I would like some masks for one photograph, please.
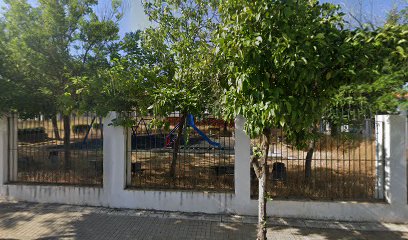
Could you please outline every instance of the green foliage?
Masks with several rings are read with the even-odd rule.
[[[359,30],[366,32],[368,41],[364,47],[373,54],[370,55],[370,66],[374,73],[367,81],[361,81],[340,87],[338,92],[327,109],[339,108],[346,109],[346,114],[349,114],[349,109],[364,111],[374,113],[394,113],[398,110],[407,110],[407,98],[408,90],[406,84],[408,80],[408,26],[406,23],[406,19],[394,13],[383,27],[378,28],[373,31],[365,29]],[[404,24],[397,24],[400,22]]]
[[[9,54],[5,45],[5,38],[4,23],[1,18],[0,20],[0,87],[1,85],[0,92],[0,113],[4,112],[8,107],[8,105],[11,104],[10,98],[11,100],[13,92],[12,89],[14,88],[13,83],[15,83],[11,80],[13,75],[10,72],[12,65],[8,59],[7,55]]]
[[[153,111],[159,115],[165,115],[178,110],[182,113],[191,113],[195,115],[201,115],[213,105],[217,101],[215,82],[210,76],[209,72],[213,70],[213,55],[209,54],[212,50],[213,46],[211,42],[211,32],[215,29],[216,23],[216,17],[215,4],[211,1],[195,1],[155,0],[155,1],[144,1],[145,10],[150,20],[156,23],[156,26],[150,28],[145,31],[144,41],[147,48],[153,49],[158,61],[156,66],[152,68],[153,74],[148,75],[148,80],[154,82],[156,86],[152,89],[152,93],[154,100],[152,106]]]
[[[408,24],[408,7],[406,7],[400,10],[398,10],[397,6],[393,6],[395,7],[388,13],[386,21],[386,24],[391,25],[404,25]]]
[[[7,61],[10,65],[16,67],[10,69],[5,81],[12,82],[17,91],[11,96],[10,105],[2,111],[17,110],[21,113],[29,112],[36,113],[54,114],[58,111],[68,113],[78,108],[79,95],[73,84],[80,78],[86,78],[94,75],[97,70],[108,66],[107,61],[110,46],[118,37],[118,26],[115,17],[109,19],[104,16],[97,16],[93,10],[98,1],[94,0],[54,1],[39,0],[38,6],[32,6],[25,0],[5,0],[6,6],[4,10],[4,22],[1,43],[6,48],[2,51],[7,52]],[[115,1],[114,14],[119,11]],[[121,16],[117,13],[116,18]]]
[[[212,52],[211,34],[216,25],[215,20],[214,4],[209,1],[144,1],[145,10],[151,21],[155,22],[154,27],[149,28],[142,32],[128,33],[123,40],[118,43],[115,53],[111,54],[110,68],[97,73],[98,77],[93,79],[78,79],[78,84],[83,100],[83,108],[88,108],[92,105],[98,112],[117,111],[123,114],[116,120],[116,124],[131,124],[124,113],[135,111],[142,114],[153,113],[158,116],[164,116],[176,111],[183,113],[191,113],[198,116],[213,108],[218,99],[216,96],[218,88],[214,86],[216,82],[210,75],[214,68],[212,59],[215,55],[207,54]],[[156,126],[160,127],[159,119]]]
[[[150,51],[142,46],[141,37],[141,31],[127,33],[123,39],[115,45],[115,49],[110,56],[109,67],[101,69],[92,77],[86,78],[78,78],[75,84],[81,95],[81,109],[87,110],[91,109],[94,111],[104,115],[109,111],[116,111],[122,113],[133,111],[147,111],[147,107],[152,103],[152,98],[150,92],[152,88],[152,81],[147,81],[149,74],[153,74],[151,69],[154,68],[155,59]]]
[[[331,4],[320,4],[316,1],[223,1],[220,11],[222,25],[216,34],[219,59],[225,64],[223,69],[228,77],[227,81],[222,84],[225,89],[225,96],[223,100],[226,107],[226,115],[231,118],[241,113],[247,120],[245,129],[253,137],[260,135],[265,128],[282,127],[286,133],[287,137],[299,144],[304,143],[311,136],[311,129],[321,116],[331,97],[340,86],[356,79],[364,79],[368,77],[370,69],[366,69],[368,58],[364,48],[366,38],[363,32],[354,33],[343,29],[343,19],[338,7]]]

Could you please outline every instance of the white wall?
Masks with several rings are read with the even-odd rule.
[[[235,193],[219,193],[179,191],[130,190],[125,188],[126,184],[126,163],[125,132],[122,127],[108,126],[112,119],[116,117],[116,113],[110,113],[104,122],[104,179],[103,188],[48,186],[39,186],[8,184],[5,181],[4,173],[7,166],[5,141],[7,140],[7,128],[4,119],[0,120],[0,165],[2,169],[0,173],[0,195],[19,200],[38,202],[46,202],[101,206],[120,208],[155,209],[159,210],[214,213],[233,213],[245,215],[257,215],[257,201],[250,199],[249,170],[250,142],[243,130],[244,119],[240,117],[236,118],[235,175]],[[407,188],[405,138],[406,118],[399,116],[381,116],[376,120],[384,122],[384,135],[386,163],[388,167],[384,173],[389,176],[385,182],[387,186],[384,193],[387,198],[388,203],[339,202],[335,201],[328,202],[314,201],[274,201],[268,202],[268,214],[272,216],[305,218],[368,221],[408,222]]]

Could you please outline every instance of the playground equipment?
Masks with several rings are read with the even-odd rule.
[[[148,126],[144,118],[142,118],[138,121],[137,125],[131,128],[132,130],[132,132],[135,136],[137,132],[137,130],[142,123],[145,126],[146,132],[150,137],[150,131]]]
[[[195,124],[194,120],[194,116],[192,114],[188,114],[186,120],[186,124],[194,129],[194,131],[198,133],[203,139],[211,145],[217,148],[221,148],[221,144],[213,141],[206,135],[200,130],[198,128]],[[166,137],[166,147],[170,145],[174,142],[177,137],[178,136],[173,136],[172,138],[172,134],[180,127],[180,121],[170,132]]]

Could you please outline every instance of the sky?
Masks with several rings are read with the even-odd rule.
[[[144,10],[142,4],[142,0],[123,0],[123,9],[124,15],[119,24],[120,26],[120,35],[123,36],[127,32],[134,31],[139,29],[143,29],[150,25],[147,17],[144,13]],[[111,3],[111,0],[99,0],[99,8],[101,9],[105,7],[109,7]],[[31,4],[35,6],[37,5],[38,0],[26,0]],[[4,1],[0,0],[0,8],[5,6]],[[1,8],[0,12],[2,12]]]
[[[382,25],[388,13],[394,6],[400,9],[404,8],[404,7],[408,6],[408,0],[321,0],[321,2],[328,2],[342,6],[342,12],[351,14],[363,22],[367,22],[368,21],[377,25]],[[349,15],[345,18],[353,23],[355,23],[353,19]]]
[[[321,0],[321,2],[329,2],[340,5],[342,7],[342,11],[346,13],[350,13],[357,18],[365,21],[369,21],[377,25],[381,25],[384,21],[387,14],[395,5],[400,9],[408,5],[408,0]],[[143,7],[141,1],[143,0],[124,0],[123,9],[125,14],[120,22],[120,33],[122,36],[127,32],[143,29],[149,26],[149,22],[147,17],[144,13]],[[100,0],[100,6],[109,6],[111,0]],[[357,23],[349,16],[345,18],[355,25]],[[35,4],[38,0],[27,0],[31,3]],[[0,7],[5,5],[4,4],[3,0],[0,0]]]
[[[364,21],[369,21],[373,23],[378,25],[382,25],[386,17],[388,12],[395,6],[400,9],[408,5],[408,0],[321,0],[321,2],[328,2],[338,4],[342,7],[342,11],[346,13],[350,13],[354,16]],[[123,19],[121,23],[121,32],[133,31],[138,29],[142,29],[149,25],[149,21],[145,15],[142,7],[141,0],[125,0],[129,6],[127,8]],[[345,18],[350,21],[351,24],[357,24],[350,16]]]

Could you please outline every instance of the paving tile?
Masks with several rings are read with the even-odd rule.
[[[162,239],[166,240],[201,239],[215,240],[222,239],[244,240],[256,238],[256,217],[246,216],[191,213],[171,212],[90,207],[50,204],[41,204],[0,201],[0,239],[78,239],[93,240],[116,239],[125,240],[129,239],[147,240]],[[403,224],[342,222],[317,220],[306,220],[290,218],[268,218],[268,239],[295,240],[342,239],[346,240],[359,239],[365,240],[370,239],[408,239],[408,226]]]

